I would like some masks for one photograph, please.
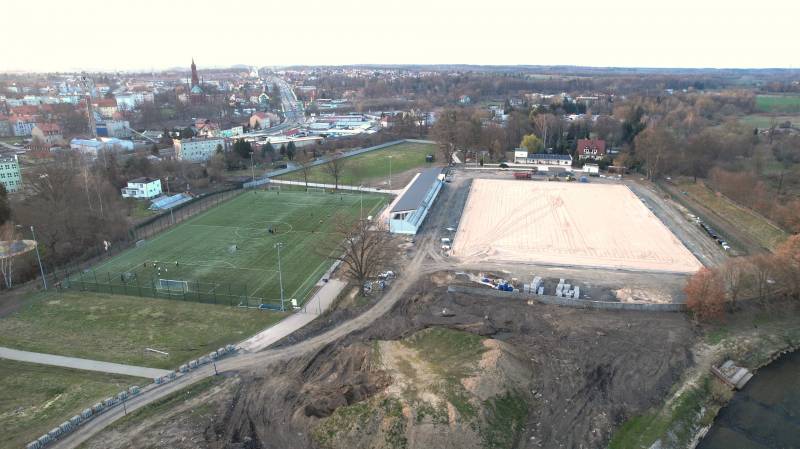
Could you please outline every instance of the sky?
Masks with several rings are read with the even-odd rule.
[[[794,0],[592,0],[371,0],[247,0],[39,0],[34,4],[19,0],[4,2],[1,28],[6,42],[0,48],[0,71],[149,70],[188,66],[192,58],[202,67],[221,67],[239,64],[258,66],[379,64],[573,65],[605,67],[800,68],[800,37],[796,18],[800,17],[800,1]]]

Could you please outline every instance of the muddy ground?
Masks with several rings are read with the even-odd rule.
[[[136,430],[162,436],[160,443],[151,447],[260,448],[317,448],[311,438],[312,429],[338,407],[363,401],[389,388],[393,378],[373,359],[375,342],[401,339],[423,328],[438,326],[462,330],[500,340],[510,345],[528,364],[533,381],[528,397],[530,413],[517,447],[546,447],[587,448],[604,447],[614,428],[626,419],[660,403],[681,374],[693,362],[689,349],[695,339],[691,325],[682,314],[590,311],[448,293],[445,284],[451,279],[448,273],[435,273],[422,282],[388,314],[363,331],[352,335],[311,355],[253,372],[238,372],[237,385],[217,392],[218,411],[198,419],[170,419],[137,424]],[[105,439],[106,447],[134,447],[114,444]],[[445,307],[454,316],[440,316]]]

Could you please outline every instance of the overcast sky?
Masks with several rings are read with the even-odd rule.
[[[721,0],[480,0],[295,0],[291,1],[247,0],[41,0],[37,1],[7,0],[2,5],[4,45],[0,46],[0,70],[48,71],[86,69],[120,70],[155,69],[188,65],[193,56],[200,68],[244,64],[259,66],[367,64],[439,64],[443,63],[674,67],[800,67],[800,0],[725,1]]]

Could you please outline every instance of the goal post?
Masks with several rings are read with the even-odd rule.
[[[169,294],[183,294],[189,292],[189,286],[188,281],[182,280],[158,279],[157,289],[163,292],[165,291]]]
[[[311,194],[312,193],[317,193],[324,194],[326,193],[326,189],[323,187],[317,187],[309,186],[307,189],[307,193]]]
[[[271,183],[267,185],[267,190],[270,191],[280,191],[281,189],[281,185],[279,184],[275,184]]]

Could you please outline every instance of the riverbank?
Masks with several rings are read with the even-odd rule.
[[[767,365],[782,354],[800,347],[800,311],[796,304],[787,303],[782,306],[772,305],[770,311],[752,308],[728,316],[727,322],[717,325],[698,327],[698,340],[692,349],[695,365],[686,371],[665,403],[641,415],[629,418],[612,436],[609,449],[636,448],[694,448],[710,428],[719,412],[733,397],[733,393],[709,372],[710,367],[729,359],[753,371]]]
[[[732,399],[718,414],[709,432],[700,442],[697,449],[725,449],[732,448],[779,449],[800,446],[800,424],[796,418],[800,413],[800,385],[797,381],[800,370],[800,351],[795,351],[784,355],[760,369],[758,373],[746,387],[736,392]]]

